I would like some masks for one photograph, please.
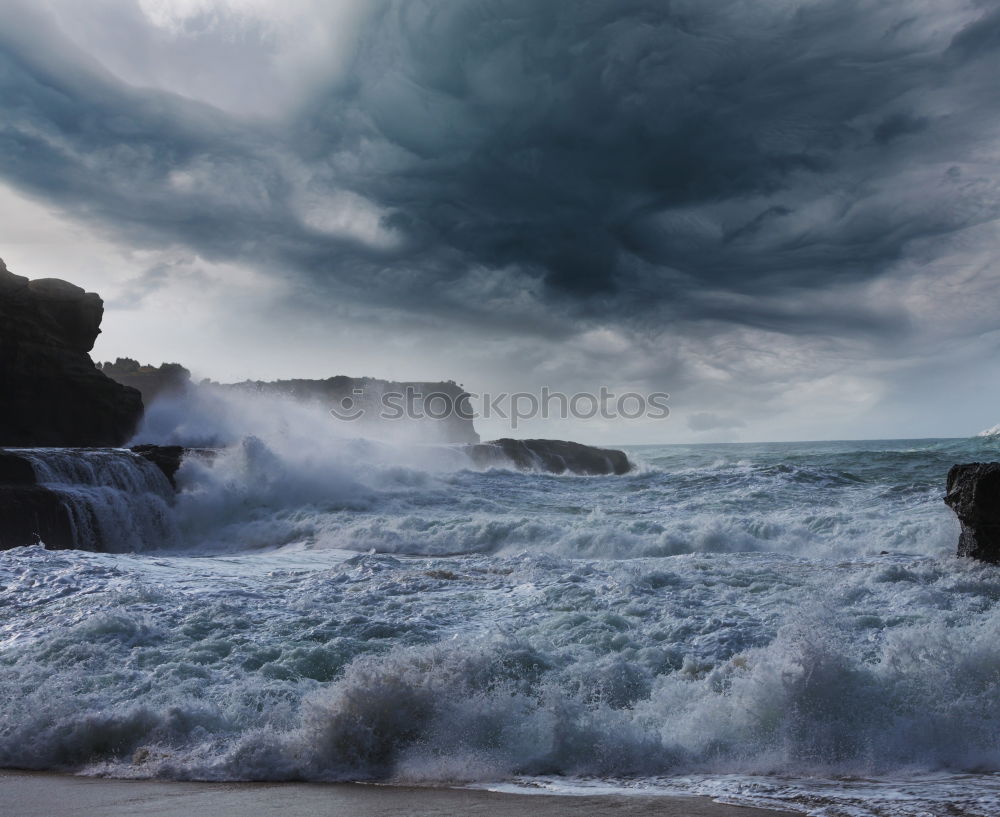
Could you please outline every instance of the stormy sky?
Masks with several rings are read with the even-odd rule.
[[[975,0],[575,0],[404,0],[3,0],[0,4],[0,255],[13,271],[32,277],[62,276],[103,294],[108,309],[95,356],[178,362],[215,380],[367,374],[398,379],[455,379],[473,392],[538,389],[670,392],[669,421],[526,424],[520,432],[606,443],[968,435],[1000,422],[1000,90],[1000,3]]]

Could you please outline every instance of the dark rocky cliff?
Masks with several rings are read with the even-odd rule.
[[[98,335],[103,314],[102,298],[65,281],[54,279],[29,280],[10,272],[0,260],[0,446],[118,446],[124,444],[134,432],[143,414],[143,405],[139,392],[109,379],[96,368],[89,354]]]

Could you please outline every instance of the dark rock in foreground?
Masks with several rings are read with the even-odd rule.
[[[1000,462],[972,463],[955,465],[950,469],[947,480],[947,493],[944,501],[954,510],[961,524],[961,532],[958,545],[958,555],[992,563],[1000,563]]]
[[[0,260],[0,445],[20,447],[60,446],[118,446],[124,444],[134,432],[143,414],[143,405],[139,392],[112,381],[96,368],[89,354],[99,333],[104,310],[101,298],[65,281],[54,279],[30,280],[10,273]]]
[[[583,475],[620,475],[629,472],[633,467],[625,453],[619,450],[598,448],[568,441],[535,439],[521,440],[502,438],[491,442],[470,446],[465,449],[475,464],[481,467],[514,467],[523,470],[532,470],[558,474],[567,473]]]

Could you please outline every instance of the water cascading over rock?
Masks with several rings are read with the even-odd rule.
[[[175,542],[178,534],[171,506],[174,501],[174,490],[162,466],[147,456],[121,449],[79,449],[39,448],[0,451],[0,550],[41,543],[50,549],[79,549],[103,552],[129,552],[169,546]]]

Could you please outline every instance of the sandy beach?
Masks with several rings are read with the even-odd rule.
[[[561,817],[584,814],[594,817],[637,817],[648,814],[663,817],[778,817],[786,812],[722,805],[705,798],[614,796],[579,797],[503,794],[476,790],[397,787],[348,784],[191,783],[93,778],[47,773],[0,771],[0,800],[6,817],[97,817],[188,817],[193,814],[202,817],[270,817],[276,813],[288,817],[386,817],[403,814],[415,817],[444,817],[452,815],[488,815],[492,817]]]

